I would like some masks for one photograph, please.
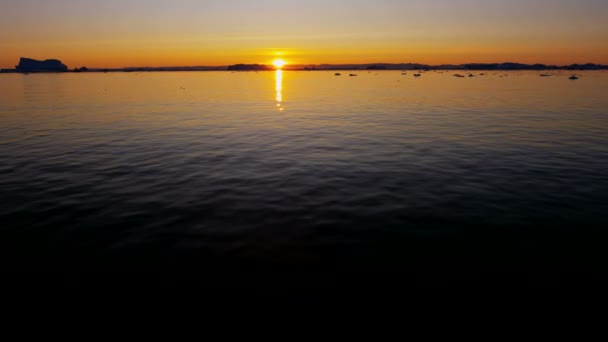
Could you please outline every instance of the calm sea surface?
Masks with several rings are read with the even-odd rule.
[[[393,261],[468,255],[502,260],[540,256],[567,258],[582,253],[589,258],[605,256],[603,243],[597,242],[608,223],[608,72],[576,72],[582,78],[570,82],[568,72],[554,72],[552,77],[539,77],[537,72],[489,72],[484,76],[456,78],[453,72],[427,72],[415,80],[413,73],[357,71],[359,77],[334,76],[334,72],[279,72],[217,72],[0,75],[0,245],[16,255],[170,255],[178,253],[200,257],[235,257],[318,262],[328,258],[384,257]]]

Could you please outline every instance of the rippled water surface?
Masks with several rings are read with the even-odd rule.
[[[578,249],[588,250],[587,234],[608,224],[608,72],[579,72],[580,80],[570,81],[568,72],[554,72],[553,77],[539,77],[537,72],[488,73],[484,76],[457,78],[450,72],[427,72],[415,80],[411,73],[358,71],[359,77],[334,76],[334,72],[217,72],[0,75],[0,239],[5,248],[47,254],[194,251],[202,255],[318,259],[328,255],[382,252],[394,257],[433,254],[564,254],[564,241],[579,240]]]

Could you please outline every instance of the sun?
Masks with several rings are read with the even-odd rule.
[[[280,59],[277,59],[272,62],[272,64],[276,67],[274,68],[280,69],[287,64],[284,60]]]

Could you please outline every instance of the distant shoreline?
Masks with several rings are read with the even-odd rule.
[[[454,65],[449,64],[439,65],[430,65],[410,63],[395,64],[387,63],[359,64],[328,64],[306,65],[287,65],[281,70],[290,71],[318,71],[367,70],[399,70],[403,71],[416,70],[426,71],[437,70],[465,70],[488,71],[503,71],[526,70],[544,71],[549,70],[608,70],[608,65],[595,64],[591,63],[581,64],[575,64],[560,66],[540,64],[526,64],[506,62],[507,63],[474,63]],[[272,71],[276,70],[273,66],[254,64],[238,64],[229,66],[198,66],[164,67],[136,67],[114,68],[89,68],[83,67],[65,71],[25,71],[14,69],[0,69],[0,73],[88,73],[93,72],[97,73],[124,72],[165,72],[188,71]]]

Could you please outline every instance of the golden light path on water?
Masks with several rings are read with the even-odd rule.
[[[279,69],[275,71],[275,98],[277,103],[276,106],[278,107],[279,111],[283,111],[285,109],[282,107],[283,97],[282,91],[283,87],[283,71]]]

